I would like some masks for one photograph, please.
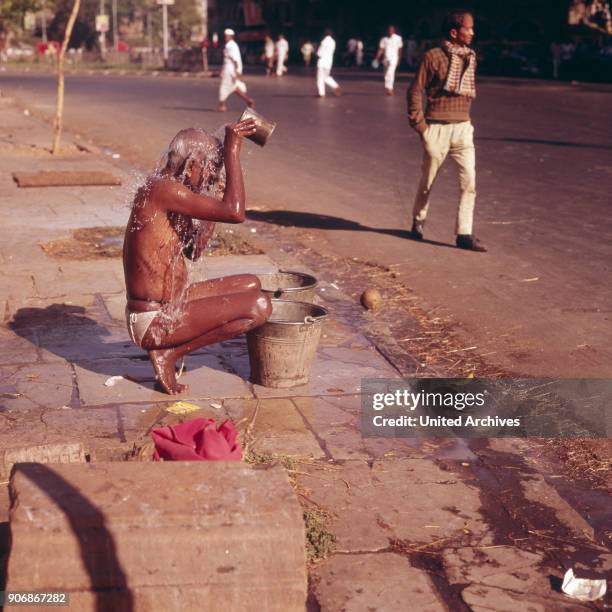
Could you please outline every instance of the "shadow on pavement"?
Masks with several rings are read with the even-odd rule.
[[[92,585],[96,590],[92,589],[96,600],[96,611],[103,612],[109,610],[107,598],[112,600],[112,609],[118,612],[131,612],[134,607],[133,596],[128,586],[128,581],[117,555],[116,545],[112,535],[107,529],[105,515],[77,489],[47,465],[23,463],[19,467],[19,471],[41,490],[45,492],[65,515],[78,543],[83,564]]]
[[[125,341],[103,342],[111,333],[106,327],[90,317],[85,315],[86,309],[81,306],[62,304],[53,304],[43,308],[22,308],[17,311],[8,326],[17,335],[71,363],[76,363],[81,367],[92,372],[109,376],[123,376],[148,388],[153,388],[154,374],[152,367],[149,376],[131,376],[126,373],[125,361],[118,361],[128,359],[136,363],[149,362],[148,352],[142,350],[141,354],[135,354],[135,345],[127,337]],[[225,372],[223,368],[207,363],[206,367]],[[208,352],[204,350],[193,355]]]
[[[475,141],[511,142],[525,144],[539,144],[564,147],[587,148],[601,149],[608,150],[612,149],[612,145],[585,143],[580,143],[565,141],[522,138],[508,137],[503,138],[487,137],[476,137]]]
[[[333,216],[310,213],[282,210],[262,211],[248,210],[247,219],[283,226],[330,230],[362,231],[379,233],[413,241],[419,243],[449,248],[456,248],[455,245],[427,239],[418,240],[412,237],[411,233],[407,230],[387,228],[375,228],[363,225],[357,222]]]

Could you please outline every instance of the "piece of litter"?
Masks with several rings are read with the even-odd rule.
[[[107,379],[104,384],[105,386],[109,387],[113,387],[118,382],[124,379],[124,378],[125,377],[116,375],[117,376],[112,376]]]
[[[339,290],[338,284],[337,286],[335,283],[330,283],[330,286],[336,289],[337,290]]]
[[[530,278],[522,279],[521,282],[531,282],[538,281],[539,279],[539,277],[534,277]]]
[[[29,116],[30,115],[30,111],[28,109],[24,109],[23,113],[25,116]]]
[[[321,286],[320,291],[324,292],[326,290],[324,289],[326,288],[322,287]]]
[[[465,467],[469,467],[467,466],[471,465],[467,462],[462,462],[461,465]]]
[[[250,232],[252,233],[256,233],[257,232],[256,228],[250,228]]]
[[[63,405],[62,407],[61,405],[61,409],[65,410],[69,410],[73,409],[71,407],[67,405]]]
[[[566,573],[563,580],[562,591],[570,597],[582,601],[594,601],[604,596],[606,592],[606,579],[582,579],[575,576],[572,567]]]
[[[112,156],[113,159],[118,159],[120,158],[120,154],[116,153],[113,153]]]
[[[213,402],[209,404],[211,407],[216,409],[220,409],[222,408],[222,404],[214,402]]]
[[[188,414],[200,410],[200,407],[194,404],[188,403],[189,402],[178,401],[167,407],[166,406],[166,411],[173,414],[179,414],[177,415]]]

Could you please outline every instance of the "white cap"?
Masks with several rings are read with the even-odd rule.
[[[233,29],[229,28],[228,28],[224,30],[224,35],[235,36],[235,32]]]

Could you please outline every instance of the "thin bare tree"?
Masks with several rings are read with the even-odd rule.
[[[63,41],[60,49],[57,66],[58,72],[56,113],[54,123],[54,136],[53,140],[52,153],[55,154],[59,153],[63,121],[64,93],[64,63],[65,55],[72,32],[80,7],[81,0],[74,0],[74,2],[70,16],[67,23]]]

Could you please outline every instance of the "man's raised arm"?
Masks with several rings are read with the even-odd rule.
[[[245,219],[245,193],[240,158],[240,151],[243,137],[254,134],[256,129],[254,119],[248,119],[231,125],[226,126],[226,132],[224,146],[224,159],[226,174],[226,186],[223,199],[219,200],[211,196],[197,194],[186,186],[174,181],[159,181],[155,187],[155,198],[167,210],[191,217],[204,220],[227,223],[242,223]]]

